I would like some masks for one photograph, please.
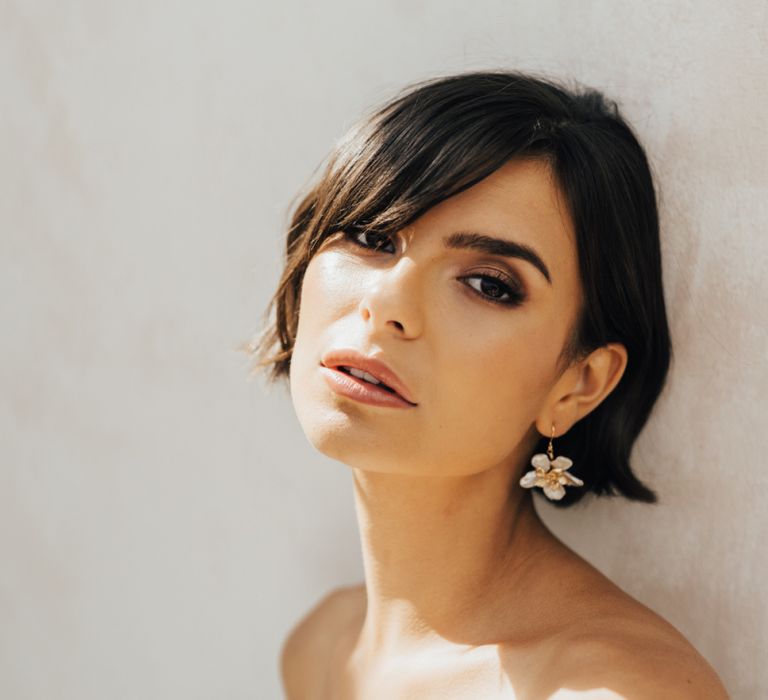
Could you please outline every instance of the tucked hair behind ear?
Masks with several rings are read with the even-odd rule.
[[[306,267],[324,240],[337,231],[370,229],[394,235],[436,204],[476,184],[512,158],[538,157],[548,161],[568,205],[576,236],[583,305],[560,356],[560,371],[609,342],[621,342],[628,351],[628,364],[618,385],[596,408],[556,441],[556,452],[574,460],[571,472],[585,481],[584,487],[567,489],[564,498],[551,504],[566,508],[590,492],[654,503],[657,495],[637,478],[630,466],[631,450],[665,384],[672,352],[664,299],[657,205],[651,173],[644,150],[614,103],[594,89],[570,89],[553,81],[513,71],[473,71],[414,83],[359,121],[335,147],[318,181],[303,195],[294,210],[286,236],[285,267],[276,292],[265,311],[263,331],[246,348],[256,359],[255,370],[267,368],[271,382],[288,376],[298,317],[301,286]],[[544,452],[549,436],[542,436],[535,451]],[[273,308],[276,312],[274,321],[267,320]]]

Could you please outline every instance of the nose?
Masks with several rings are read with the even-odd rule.
[[[403,256],[396,264],[389,268],[375,271],[367,278],[363,294],[358,307],[362,317],[371,327],[371,333],[380,333],[393,332],[400,337],[414,338],[421,334],[423,322],[422,313],[422,272],[413,260]]]

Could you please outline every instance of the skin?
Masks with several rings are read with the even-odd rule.
[[[560,437],[611,393],[626,367],[627,353],[621,344],[609,344],[558,374],[557,359],[582,301],[573,226],[547,163],[535,160],[514,160],[469,189],[438,204],[387,242],[384,251],[366,250],[340,237],[331,237],[310,262],[303,281],[300,315],[290,374],[291,397],[300,423],[309,441],[322,453],[349,466],[352,472],[365,575],[364,585],[336,590],[310,612],[286,642],[282,662],[288,698],[502,697],[621,698],[624,691],[636,691],[649,677],[679,684],[683,675],[696,678],[696,697],[727,697],[702,693],[716,681],[706,673],[706,663],[672,626],[623,592],[555,537],[542,522],[532,504],[532,492],[517,485],[540,435]],[[364,353],[379,352],[410,389],[418,407],[405,410],[369,406],[334,393],[317,369],[324,352],[337,347],[354,347]],[[465,229],[531,245],[550,268],[552,283],[526,261],[442,247],[442,237]],[[482,295],[499,291],[464,276],[494,272],[511,275],[524,291],[524,301],[514,308],[497,305]],[[661,646],[672,661],[667,679],[658,658],[643,651]],[[377,239],[357,237],[370,247]]]

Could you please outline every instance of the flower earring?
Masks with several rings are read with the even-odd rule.
[[[546,454],[540,453],[533,456],[530,463],[536,468],[528,472],[518,481],[523,488],[542,487],[545,494],[550,500],[561,500],[565,494],[565,485],[576,486],[583,486],[583,481],[566,471],[574,464],[569,458],[562,456],[554,457],[552,441],[554,437],[555,427],[553,423],[552,432]]]

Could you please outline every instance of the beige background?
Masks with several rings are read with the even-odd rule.
[[[517,67],[574,77],[617,97],[647,146],[661,188],[666,293],[676,354],[668,386],[635,452],[636,469],[662,495],[659,507],[600,501],[561,514],[544,502],[539,509],[558,536],[683,631],[717,669],[735,700],[768,698],[768,648],[765,433],[768,343],[767,131],[768,5],[762,0],[678,2],[543,1],[529,2],[273,2],[12,2],[0,0],[0,671],[0,695],[4,700],[278,698],[277,652],[288,628],[330,587],[363,579],[348,469],[315,453],[300,431],[286,391],[246,381],[246,363],[233,348],[254,329],[278,278],[287,205],[347,126],[363,110],[411,80],[466,68]]]

